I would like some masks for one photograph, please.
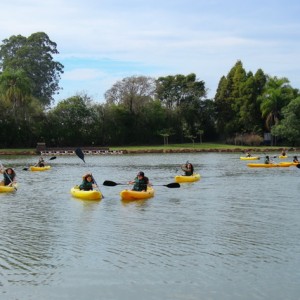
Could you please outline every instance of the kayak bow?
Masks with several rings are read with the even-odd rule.
[[[190,182],[194,182],[200,180],[200,174],[196,173],[194,173],[194,174],[190,176],[180,175],[175,176],[175,182],[180,183]]]
[[[87,191],[81,190],[80,191],[79,186],[74,186],[70,191],[73,197],[79,198],[85,200],[100,200],[102,197],[102,195],[100,191],[96,190],[91,190]]]
[[[138,200],[147,199],[153,197],[155,192],[153,188],[153,187],[148,186],[147,189],[147,191],[137,191],[126,189],[121,191],[120,194],[122,200],[131,200],[129,201]]]

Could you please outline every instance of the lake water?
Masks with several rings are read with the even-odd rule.
[[[2,165],[14,167],[18,175],[19,188],[15,194],[0,194],[0,299],[18,300],[89,299],[155,300],[160,299],[180,300],[219,299],[231,300],[240,299],[300,299],[300,169],[295,167],[283,168],[248,168],[245,161],[239,161],[240,153],[190,153],[186,154],[151,154],[135,155],[85,156],[86,164],[76,156],[59,156],[51,162],[52,170],[44,172],[30,172],[22,169],[36,162],[38,157],[24,156],[0,157]],[[143,170],[155,187],[155,197],[147,200],[134,202],[121,202],[119,193],[125,186],[108,187],[101,185],[105,179],[123,183],[133,179],[139,170]],[[81,182],[81,176],[88,171],[92,172],[105,198],[100,201],[83,201],[70,196],[70,187]],[[188,159],[201,175],[201,180],[195,183],[181,185],[179,190],[158,185],[174,182],[174,176],[181,173],[178,167]]]

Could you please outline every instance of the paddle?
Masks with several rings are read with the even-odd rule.
[[[300,169],[300,163],[295,166]]]
[[[93,182],[95,183],[98,189],[99,189],[99,187],[97,183],[92,174],[91,174]],[[103,198],[105,197],[103,196],[102,194]]]
[[[272,157],[273,158],[277,158],[277,156],[275,155],[273,156]],[[266,156],[268,156],[266,153],[262,153]],[[270,158],[271,156],[269,154],[269,156]]]
[[[17,187],[13,184],[13,182],[10,177],[7,173],[3,165],[2,164],[1,162],[0,165],[1,169],[5,170],[4,171],[4,174],[8,177],[12,185],[11,186],[13,187],[15,191],[17,191]]]
[[[85,164],[84,155],[83,151],[79,148],[78,147],[75,151],[76,155],[81,159],[82,159]]]
[[[75,151],[75,154],[85,163],[86,163],[84,159],[84,155],[83,151],[79,148],[78,147]],[[97,187],[98,190],[100,190],[98,185],[92,174],[91,174],[93,182],[94,182]],[[104,196],[101,191],[102,197],[103,199],[104,197]]]
[[[49,161],[56,159],[56,156],[54,156],[50,158]],[[29,168],[23,168],[24,171],[28,171]],[[36,165],[35,164],[35,166],[36,166]]]
[[[107,180],[103,182],[103,185],[108,186],[124,185],[129,185],[126,183],[117,183],[113,181],[112,181]],[[162,185],[153,185],[156,186],[164,186],[170,188],[179,188],[180,186],[180,184],[178,183],[168,183],[170,184]]]

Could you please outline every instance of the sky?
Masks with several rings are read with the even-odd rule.
[[[288,78],[292,87],[300,89],[300,1],[291,0],[167,0],[10,0],[1,2],[0,7],[1,14],[0,23],[0,42],[14,35],[21,35],[27,37],[36,32],[45,32],[52,41],[56,43],[59,54],[54,56],[54,60],[64,64],[64,70],[60,82],[61,92],[55,97],[55,103],[72,96],[83,93],[88,95],[96,102],[105,102],[104,94],[117,82],[127,77],[136,76],[148,76],[156,78],[170,75],[195,73],[198,80],[204,80],[208,98],[214,98],[221,76],[226,76],[238,60],[242,61],[245,71],[254,73],[261,68],[267,75]]]

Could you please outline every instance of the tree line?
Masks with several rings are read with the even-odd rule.
[[[62,64],[54,60],[54,55],[58,54],[57,45],[43,32],[38,32],[26,37],[19,35],[3,40],[0,46],[0,147],[35,147],[37,142],[45,142],[49,146],[116,146],[157,144],[193,142],[222,142],[240,144],[259,145],[268,137],[272,145],[283,143],[293,146],[300,144],[300,99],[299,90],[291,86],[288,79],[267,75],[260,68],[254,73],[246,72],[241,61],[237,61],[228,73],[220,79],[215,96],[211,99],[207,99],[207,89],[203,80],[198,79],[195,73],[186,75],[178,74],[156,78],[145,76],[131,76],[116,82],[104,95],[104,100],[100,103],[85,93],[80,93],[59,102],[54,106],[53,96],[60,92],[59,81],[64,68]]]

